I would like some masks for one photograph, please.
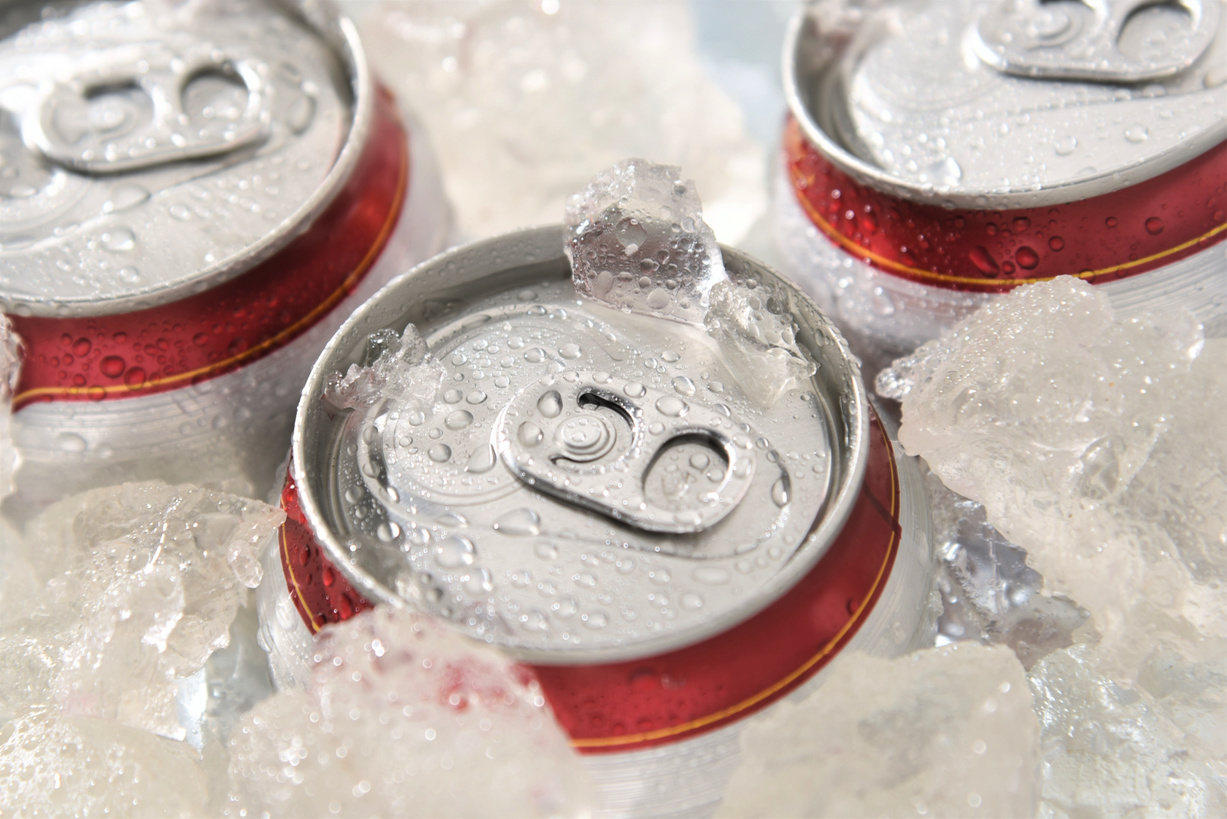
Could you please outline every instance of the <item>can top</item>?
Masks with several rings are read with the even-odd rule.
[[[293,446],[293,471],[301,506],[326,554],[369,599],[411,605],[435,613],[471,634],[539,664],[591,663],[655,654],[712,636],[762,609],[804,576],[833,541],[851,508],[864,475],[868,411],[858,371],[838,333],[800,292],[760,264],[731,249],[721,249],[731,283],[795,324],[797,345],[817,366],[817,372],[764,407],[719,341],[697,326],[621,312],[576,297],[560,228],[542,228],[469,245],[435,258],[389,285],[347,321],[316,364],[299,406]],[[380,370],[390,360],[406,366]]]
[[[1222,0],[1182,0],[1164,4],[1140,0],[1072,0],[1056,4],[1035,0],[924,0],[871,11],[842,4],[817,4],[793,19],[783,75],[791,109],[809,140],[842,169],[864,183],[905,198],[980,209],[1032,207],[1078,200],[1120,189],[1168,171],[1227,139],[1227,27]]]
[[[370,116],[369,79],[353,26],[327,4],[270,0],[180,3],[139,0],[130,3],[88,2],[15,3],[0,15],[0,306],[7,312],[34,315],[93,315],[131,311],[169,302],[232,278],[275,252],[332,198],[361,150]]]

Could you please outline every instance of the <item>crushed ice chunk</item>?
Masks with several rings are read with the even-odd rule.
[[[737,283],[722,281],[712,288],[709,307],[704,317],[704,323],[710,335],[718,342],[734,376],[740,382],[745,394],[764,406],[770,406],[788,390],[801,387],[816,371],[818,367],[798,346],[787,295],[752,281]]]
[[[409,324],[399,337],[393,330],[381,330],[368,337],[363,360],[350,366],[345,374],[335,373],[327,380],[324,399],[339,409],[367,407],[382,398],[400,398],[408,400],[415,406],[426,408],[433,404],[446,373],[442,365],[433,355],[414,324]]]
[[[565,249],[571,262],[574,285],[579,295],[623,311],[701,324],[712,286],[727,279],[719,246],[711,228],[702,220],[702,208],[692,181],[680,179],[680,168],[652,163],[641,159],[628,159],[597,174],[583,191],[568,199],[565,219],[568,229]]]
[[[13,491],[13,476],[19,464],[20,458],[12,439],[11,422],[11,402],[15,393],[20,372],[19,340],[8,318],[0,313],[0,500]]]
[[[931,471],[926,471],[925,482],[933,523],[934,542],[941,561],[939,586],[943,599],[943,611],[938,623],[939,634],[947,641],[973,639],[1009,645],[1027,669],[1051,651],[1071,645],[1073,632],[1085,622],[1088,613],[1065,598],[1042,595],[1043,577],[1026,564],[1026,552],[1000,535],[987,521],[983,506],[949,490]]]
[[[1088,610],[1091,618],[1071,635],[1076,644],[1040,659],[1030,672],[1045,723],[1045,802],[1054,815],[1115,814],[1154,804],[1166,815],[1219,814],[1223,809],[1222,773],[1227,755],[1223,729],[1227,724],[1227,601],[1222,592],[1227,521],[1227,437],[1219,434],[1227,391],[1227,339],[1202,339],[1199,326],[1185,313],[1116,319],[1101,292],[1069,279],[1018,289],[958,326],[951,335],[923,347],[879,381],[904,399],[900,439],[911,453],[921,455],[949,487],[985,505],[987,522],[1028,553],[1028,563],[1043,575],[1046,591],[1065,595]]]
[[[856,653],[839,657],[819,687],[801,702],[785,701],[747,724],[742,735],[743,765],[733,774],[719,817],[825,816],[1033,816],[1038,804],[1039,730],[1024,672],[1014,655],[1006,647],[961,643],[890,660]]]
[[[0,718],[29,707],[58,705],[66,716],[104,717],[179,740],[187,736],[177,709],[178,682],[197,673],[215,649],[226,645],[231,622],[248,589],[259,584],[258,549],[283,520],[282,512],[259,502],[199,488],[149,482],[94,490],[52,505],[26,527],[21,574],[30,585],[24,595],[6,583],[2,591],[10,613],[0,633]]]
[[[53,707],[37,707],[19,714],[4,726],[0,754],[0,799],[6,809],[15,809],[20,816],[105,816],[178,817],[204,815],[208,789],[207,778],[193,747],[107,720],[60,716]]]
[[[325,805],[333,814],[449,816],[468,815],[548,816],[583,813],[591,808],[586,774],[546,706],[540,690],[518,666],[492,649],[462,638],[435,620],[385,606],[365,613],[322,632],[308,688],[283,691],[260,703],[243,718],[230,740],[233,804],[278,815],[317,815]]]
[[[1042,728],[1044,756],[1043,799],[1052,816],[1123,816],[1184,817],[1224,815],[1227,810],[1227,795],[1216,781],[1215,768],[1221,769],[1227,727],[1222,720],[1223,676],[1201,682],[1217,699],[1218,719],[1205,721],[1203,727],[1216,747],[1209,757],[1196,749],[1196,739],[1170,722],[1148,694],[1118,684],[1097,673],[1092,647],[1076,646],[1055,653],[1041,660],[1031,672],[1031,685]]]
[[[686,167],[705,193],[707,220],[727,243],[741,240],[766,209],[766,150],[748,134],[743,113],[697,54],[695,14],[688,3],[640,3],[631,9],[620,3],[558,3],[535,0],[417,0],[412,4],[380,3],[359,20],[365,49],[382,78],[421,118],[438,158],[461,233],[470,239],[556,221],[567,196],[583,186],[592,172],[633,154]]]

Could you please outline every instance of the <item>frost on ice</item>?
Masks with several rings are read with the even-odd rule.
[[[179,681],[198,673],[214,650],[227,644],[231,623],[248,590],[260,583],[257,544],[277,529],[283,513],[258,502],[200,488],[143,482],[92,491],[52,505],[25,528],[23,549],[5,548],[7,568],[0,593],[8,615],[0,632],[0,721],[36,708],[59,709],[64,716],[105,718],[175,739],[186,737],[176,702]]]
[[[629,158],[597,174],[584,190],[568,199],[565,220],[569,231],[565,248],[572,265],[574,283],[578,294],[616,309],[701,324],[712,286],[727,279],[719,246],[711,228],[702,219],[702,207],[692,181],[680,179],[680,168]]]
[[[720,817],[967,816],[1034,816],[1038,801],[1039,732],[1024,671],[1009,649],[963,643],[891,660],[856,653],[838,658],[818,688],[800,702],[787,701],[748,723],[742,737],[743,764],[732,777]]]
[[[255,706],[244,718],[230,740],[233,804],[278,815],[544,816],[583,814],[591,802],[584,769],[546,707],[540,690],[512,662],[491,649],[474,644],[426,617],[388,607],[371,610],[321,633],[308,689],[284,691]]]
[[[1158,815],[1216,814],[1225,808],[1222,772],[1227,769],[1227,695],[1227,600],[1221,588],[1227,572],[1227,438],[1223,433],[1222,408],[1227,400],[1227,339],[1203,339],[1197,323],[1185,313],[1116,319],[1102,291],[1070,278],[1017,289],[879,376],[879,390],[902,398],[903,421],[899,438],[910,453],[921,455],[949,487],[986,506],[987,522],[1024,550],[1050,593],[1064,595],[1089,611],[1090,618],[1072,634],[1074,643],[1039,660],[1030,672],[1044,726],[1044,800],[1057,815],[1128,812],[1134,806],[1154,806]],[[1114,755],[1125,747],[1133,763],[1119,766]]]
[[[432,405],[445,375],[444,367],[433,355],[414,324],[408,324],[399,337],[393,330],[380,330],[369,336],[362,360],[351,365],[345,374],[333,373],[325,387],[325,399],[337,409],[354,409],[368,406],[383,398],[400,398],[425,408]]]

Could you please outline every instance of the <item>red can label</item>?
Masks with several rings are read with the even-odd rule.
[[[357,287],[382,251],[400,217],[409,183],[407,136],[398,119],[392,97],[383,89],[377,93],[371,134],[349,180],[309,228],[272,257],[239,276],[202,293],[137,312],[77,318],[11,316],[14,328],[23,341],[23,361],[12,409],[43,401],[92,401],[146,395],[176,389],[231,372],[288,344],[313,326]]]
[[[786,696],[824,667],[854,635],[871,612],[889,578],[900,542],[898,475],[893,450],[880,423],[872,417],[867,471],[858,499],[838,537],[818,563],[792,589],[762,611],[724,633],[686,647],[647,658],[595,665],[531,666],[557,719],[571,737],[574,747],[586,752],[615,752],[679,741],[736,721]],[[288,478],[280,500],[288,518],[280,534],[281,559],[289,592],[311,632],[343,620],[372,605],[325,559],[299,507],[296,485]]]
[[[784,148],[788,174],[799,204],[815,227],[850,255],[900,278],[949,289],[992,293],[1069,274],[1097,284],[1130,277],[1170,265],[1227,238],[1227,143],[1221,144],[1173,170],[1127,188],[1080,201],[1051,206],[1006,210],[951,209],[897,198],[863,185],[838,168],[809,143],[796,120],[790,117],[785,129]]]

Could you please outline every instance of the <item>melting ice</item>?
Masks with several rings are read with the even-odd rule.
[[[1047,592],[1066,596],[1089,611],[1089,620],[1072,633],[1073,644],[1038,659],[1029,676],[1044,731],[1044,801],[1055,815],[1118,814],[1145,807],[1156,815],[1214,815],[1227,808],[1221,774],[1227,761],[1227,627],[1227,601],[1221,587],[1227,568],[1227,437],[1222,435],[1222,407],[1227,396],[1227,340],[1203,340],[1198,324],[1184,313],[1117,319],[1101,290],[1067,278],[1016,290],[956,327],[950,335],[926,345],[879,377],[879,390],[902,398],[901,440],[910,453],[922,455],[947,485],[986,507],[987,522],[1027,552],[1029,564],[1043,575]]]
[[[721,249],[711,228],[703,220],[702,206],[692,181],[680,179],[680,169],[631,158],[598,173],[584,190],[570,198],[566,212],[567,236],[565,249],[570,260],[575,291],[584,298],[623,311],[705,326],[710,336],[715,339],[746,395],[769,407],[787,390],[800,387],[817,367],[797,344],[789,294],[752,281],[733,282],[725,271]]]

